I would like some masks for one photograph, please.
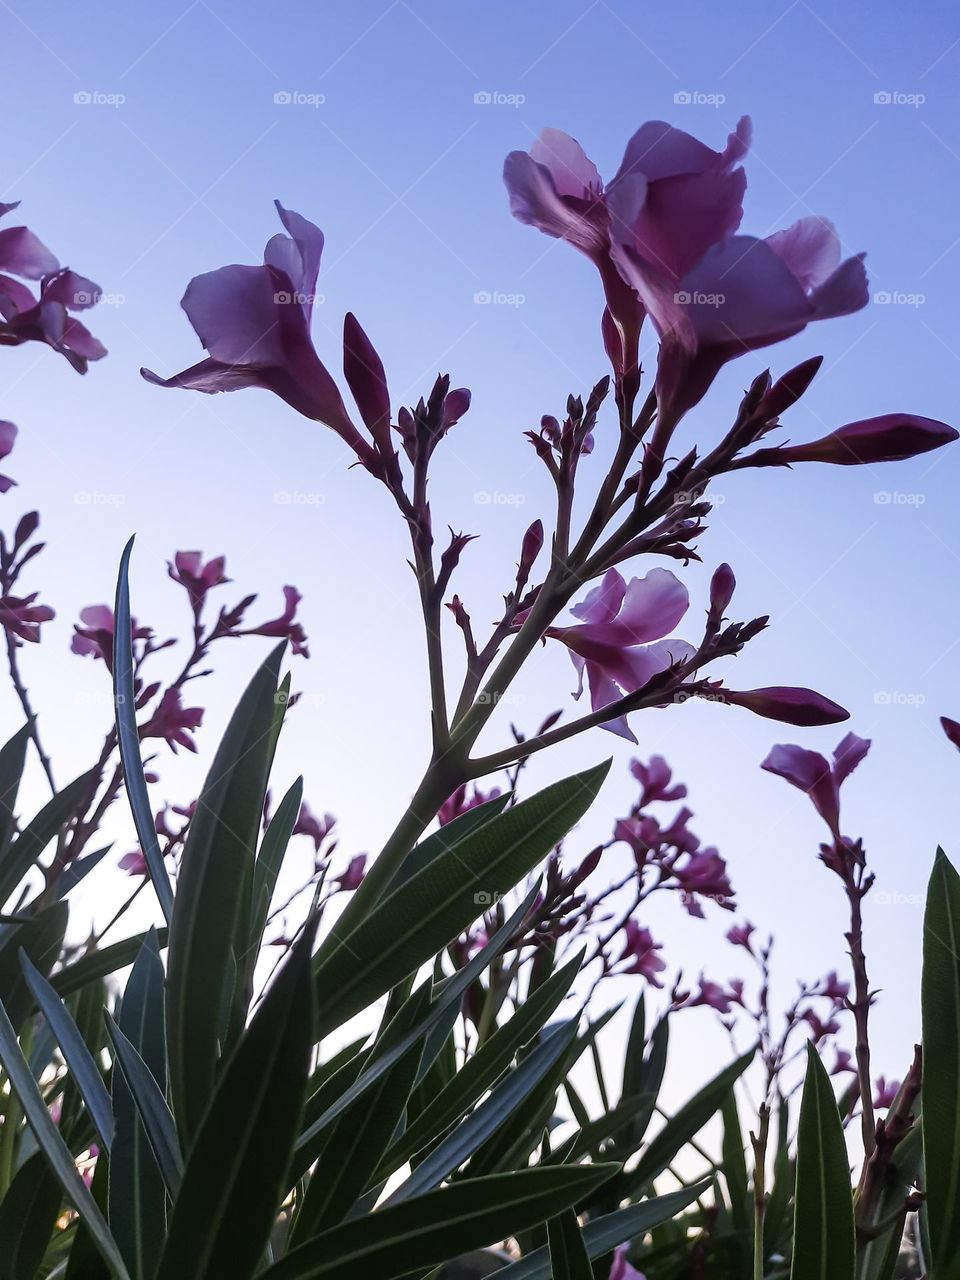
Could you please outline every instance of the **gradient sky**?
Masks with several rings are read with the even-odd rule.
[[[108,295],[90,323],[112,352],[82,380],[45,348],[5,352],[1,414],[22,428],[7,469],[21,485],[3,500],[5,525],[28,504],[41,507],[49,547],[31,575],[59,616],[23,661],[63,781],[90,765],[111,710],[103,668],[67,653],[72,623],[83,605],[110,599],[122,542],[135,531],[134,612],[165,635],[186,629],[185,598],[164,572],[176,548],[226,554],[237,593],[258,589],[270,617],[286,581],[300,586],[313,657],[294,666],[305,701],[290,721],[278,768],[281,786],[302,769],[311,806],[338,814],[345,850],[375,849],[398,816],[428,750],[421,641],[401,525],[383,493],[349,462],[337,439],[260,392],[212,398],[154,389],[138,377],[143,363],[167,375],[198,359],[199,346],[177,303],[190,276],[228,262],[256,262],[276,225],[273,197],[315,219],[328,237],[314,331],[319,351],[336,369],[343,312],[354,310],[384,357],[395,405],[425,394],[439,369],[473,390],[474,406],[435,460],[434,517],[483,536],[467,552],[459,587],[477,624],[494,615],[525,526],[551,509],[548,482],[521,433],[603,375],[599,283],[586,259],[510,219],[500,174],[503,157],[550,124],[573,133],[608,177],[640,122],[661,117],[719,147],[741,113],[755,117],[744,230],[763,235],[811,212],[835,219],[848,253],[867,249],[873,304],[729,367],[683,430],[686,441],[714,439],[752,376],[822,352],[825,369],[788,424],[798,440],[856,418],[897,409],[958,421],[960,16],[939,0],[911,19],[894,2],[633,5],[622,0],[536,4],[367,0],[338,3],[24,4],[0,3],[4,64],[0,199],[22,199],[24,219],[67,263],[97,279]],[[922,892],[937,841],[956,856],[960,761],[937,727],[941,712],[960,717],[959,562],[955,512],[960,453],[956,449],[896,466],[741,475],[725,483],[701,549],[705,566],[686,575],[698,619],[710,570],[726,558],[739,576],[735,617],[770,613],[773,626],[736,662],[736,684],[807,683],[844,703],[874,752],[846,789],[845,829],[864,835],[883,893],[867,905],[872,980],[885,991],[876,1016],[878,1069],[901,1075],[916,1032]],[[771,745],[802,734],[730,709],[697,704],[633,717],[642,755],[664,752],[688,785],[698,833],[726,855],[745,915],[778,935],[778,991],[788,999],[795,978],[844,964],[841,894],[815,858],[821,829],[802,795],[757,768]],[[528,786],[614,754],[614,772],[577,840],[584,850],[632,800],[629,745],[598,731],[536,761]],[[727,918],[691,924],[671,902],[650,919],[672,962],[722,978],[742,968],[721,937]],[[536,656],[490,743],[503,740],[509,716],[527,729],[568,700],[574,679],[566,655],[551,646]],[[205,688],[204,759],[260,650],[257,642],[234,647]],[[195,793],[201,764],[183,758],[164,767],[163,794],[181,802]],[[77,913],[99,914],[119,893],[119,877],[101,870]],[[838,731],[802,732],[804,744],[829,750]],[[691,1014],[691,1035],[714,1034],[709,1013]],[[5,735],[17,722],[17,707],[0,693]],[[117,812],[118,853],[130,845],[129,824]],[[586,474],[601,474],[602,439]]]

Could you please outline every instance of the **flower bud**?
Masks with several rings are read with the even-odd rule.
[[[724,689],[719,695],[722,700],[732,705],[739,706],[763,717],[799,726],[810,727],[840,722],[849,718],[849,713],[837,704],[813,690],[801,687],[768,687],[747,691],[733,691]]]
[[[788,463],[812,461],[843,465],[851,465],[904,460],[940,447],[957,439],[959,433],[953,427],[934,419],[904,414],[889,414],[848,424],[820,439],[804,444],[786,447],[778,451],[783,461]]]

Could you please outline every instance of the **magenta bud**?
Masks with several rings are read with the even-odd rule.
[[[598,868],[603,852],[603,846],[598,846],[585,858],[571,877],[571,887],[577,888]]]
[[[809,387],[824,361],[822,356],[815,356],[803,362],[786,373],[767,391],[758,407],[757,416],[767,421],[779,416],[800,399]]]
[[[849,712],[834,702],[813,690],[801,687],[768,687],[739,692],[724,689],[720,695],[721,699],[732,705],[739,706],[763,717],[803,727],[819,726],[843,721],[849,719]]]
[[[941,717],[940,722],[945,734],[951,743],[960,750],[960,723],[947,717]]]
[[[719,626],[732,598],[736,585],[735,576],[729,564],[723,563],[717,568],[712,577],[710,587],[710,607],[708,615],[709,624]]]
[[[544,533],[542,522],[538,519],[527,529],[522,542],[519,569],[519,576],[525,579],[543,547]]]
[[[471,399],[471,392],[465,388],[458,388],[449,392],[446,396],[443,403],[442,424],[442,430],[446,431],[457,423],[470,407]]]
[[[364,422],[377,444],[391,452],[390,439],[390,401],[383,365],[373,345],[352,313],[347,313],[344,320],[343,347],[343,361],[344,375]]]
[[[959,433],[953,427],[934,419],[904,414],[889,414],[848,424],[820,439],[804,444],[786,447],[778,451],[786,463],[813,461],[842,465],[851,465],[904,460],[935,449],[956,440]]]

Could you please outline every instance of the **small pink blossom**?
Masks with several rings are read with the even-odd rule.
[[[189,596],[194,615],[198,617],[202,609],[208,592],[213,588],[230,581],[225,575],[225,556],[218,556],[204,563],[202,553],[197,551],[181,551],[176,553],[173,563],[168,563],[168,572],[170,577],[185,588]]]
[[[808,794],[817,811],[827,824],[835,840],[840,840],[840,786],[865,757],[871,745],[870,741],[851,733],[845,736],[834,751],[831,764],[819,753],[796,745],[780,744],[774,747],[763,762],[761,768],[784,778]]]
[[[662,944],[656,943],[648,929],[639,925],[635,920],[628,920],[624,930],[624,947],[618,962],[629,961],[626,967],[619,971],[626,974],[637,974],[642,976],[653,986],[660,988],[664,985],[658,976],[666,969],[666,962],[656,953],[662,949]]]
[[[21,640],[33,643],[40,642],[40,624],[54,619],[55,611],[48,606],[34,604],[39,594],[35,592],[25,597],[0,596],[0,627]]]
[[[882,1074],[875,1082],[875,1096],[873,1102],[874,1108],[888,1110],[893,1104],[899,1091],[901,1082],[897,1080],[887,1080]]]
[[[362,882],[365,874],[367,858],[364,854],[353,856],[346,869],[334,882],[341,891],[355,891]]]
[[[337,818],[333,815],[326,812],[320,820],[313,814],[306,802],[302,802],[299,811],[293,830],[294,835],[300,834],[308,836],[313,842],[315,851],[319,852],[322,843],[330,833],[336,824]]]
[[[163,738],[175,753],[179,745],[192,752],[196,752],[196,745],[190,734],[202,724],[204,709],[199,707],[185,708],[182,704],[182,695],[179,688],[172,687],[165,690],[157,707],[150,718],[140,729],[140,738]]]
[[[631,761],[630,768],[632,775],[643,786],[638,807],[643,808],[654,802],[670,802],[686,798],[688,788],[683,784],[672,784],[672,771],[666,760],[661,755],[653,755],[645,766],[638,758]]]
[[[474,785],[472,793],[468,792],[467,784],[462,784],[442,805],[437,815],[439,824],[443,826],[465,813],[501,796],[500,788],[494,787],[485,792]]]
[[[6,458],[12,451],[18,431],[17,427],[12,422],[0,420],[0,460]],[[17,483],[9,477],[0,474],[0,493],[5,493]]]
[[[118,864],[121,870],[126,871],[128,875],[139,877],[149,875],[148,865],[145,857],[140,849],[135,849],[122,856]]]

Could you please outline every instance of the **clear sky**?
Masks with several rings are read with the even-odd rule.
[[[332,3],[25,4],[2,3],[0,199],[22,199],[24,220],[68,263],[97,280],[109,296],[90,322],[112,353],[83,380],[41,347],[4,353],[1,414],[22,428],[7,469],[22,486],[2,500],[5,526],[27,504],[40,506],[49,545],[32,578],[59,615],[24,662],[63,780],[90,765],[110,711],[103,669],[67,653],[78,609],[110,598],[122,542],[136,531],[135,613],[165,634],[187,627],[184,596],[165,576],[165,561],[179,547],[225,554],[238,591],[260,589],[268,617],[286,581],[301,588],[313,656],[294,670],[306,699],[291,720],[279,767],[281,783],[303,770],[310,804],[339,814],[345,849],[374,849],[393,824],[427,754],[423,667],[414,596],[395,511],[331,435],[260,392],[213,398],[159,390],[139,380],[141,364],[169,374],[199,358],[199,346],[177,303],[190,276],[232,261],[255,262],[276,226],[273,197],[317,221],[328,237],[314,331],[319,350],[336,369],[343,312],[354,310],[382,353],[396,405],[426,392],[439,369],[474,391],[474,406],[436,459],[434,515],[482,536],[468,551],[459,588],[476,620],[493,616],[525,525],[551,508],[546,481],[521,433],[606,372],[599,334],[600,286],[587,260],[511,220],[500,178],[503,157],[550,124],[574,134],[607,176],[641,122],[661,117],[719,147],[742,112],[756,122],[744,230],[763,235],[811,212],[835,219],[848,252],[867,250],[873,303],[728,368],[684,432],[711,440],[747,383],[769,360],[776,371],[821,352],[825,369],[789,424],[796,440],[862,416],[902,409],[958,422],[960,17],[941,0],[908,13],[890,0],[644,4],[602,0],[519,5],[493,0],[360,0]],[[701,547],[705,566],[686,575],[698,617],[709,571],[726,558],[738,573],[737,617],[769,612],[773,626],[737,663],[738,684],[808,683],[845,704],[874,752],[847,788],[845,830],[864,835],[884,892],[867,909],[872,978],[885,992],[877,1017],[879,1068],[900,1075],[917,1032],[921,894],[937,840],[957,857],[959,758],[939,732],[939,714],[960,715],[960,551],[956,527],[957,449],[895,466],[740,475],[725,486]],[[690,787],[698,832],[726,855],[746,915],[778,934],[780,986],[843,962],[841,897],[815,857],[821,831],[802,795],[757,768],[771,745],[801,734],[729,709],[696,705],[634,717],[642,753],[664,752]],[[531,784],[615,753],[616,765],[596,814],[583,825],[584,850],[630,802],[629,746],[599,731],[537,761]],[[720,937],[725,921],[690,925],[672,908],[651,920],[671,959],[724,978],[740,967]],[[565,654],[549,647],[536,657],[509,712],[526,728],[569,699],[573,674]],[[200,756],[207,756],[258,651],[256,642],[235,648],[209,688]],[[196,792],[199,763],[183,759],[166,768],[164,793],[181,802]],[[117,893],[117,877],[101,871],[79,910],[97,911]],[[831,729],[802,733],[804,743],[829,750],[840,734]],[[5,729],[18,722],[13,701],[0,694]],[[121,813],[118,852],[130,843]]]

